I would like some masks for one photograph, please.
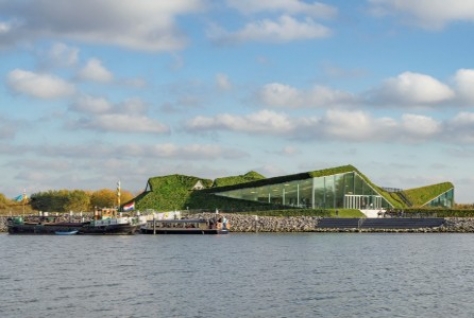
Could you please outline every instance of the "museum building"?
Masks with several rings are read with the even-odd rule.
[[[376,185],[356,168],[351,165],[337,167],[290,175],[268,178],[254,172],[250,172],[244,175],[224,177],[212,180],[182,175],[174,175],[153,177],[148,180],[145,191],[134,199],[139,209],[188,209],[207,208],[218,203],[219,207],[234,207],[239,203],[244,203],[270,207],[314,209],[346,209],[375,210],[398,209],[418,207],[435,207],[452,208],[454,204],[454,186],[450,181],[416,188],[406,189],[381,187]]]
[[[452,208],[454,204],[454,186],[448,182],[406,190],[391,188],[385,188],[377,186],[370,181],[353,166],[349,165],[330,169],[266,179],[231,186],[229,190],[216,188],[213,192],[215,195],[264,203],[275,204],[292,207],[319,209],[335,209],[339,208],[356,209],[387,209],[397,207],[439,207]]]

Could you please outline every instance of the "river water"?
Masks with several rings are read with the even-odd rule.
[[[234,233],[227,235],[204,236],[200,235],[64,236],[12,235],[0,234],[0,317],[473,317],[474,310],[474,236],[469,234],[320,233]]]

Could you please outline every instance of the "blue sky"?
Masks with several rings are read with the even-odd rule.
[[[143,190],[149,177],[173,174],[182,174],[212,179],[254,170],[268,177],[304,172],[352,163],[379,186],[410,188],[447,181],[455,183],[457,203],[474,203],[472,167],[474,152],[474,46],[471,39],[474,29],[474,2],[469,0],[373,0],[361,1],[243,0],[212,1],[208,0],[134,0],[66,0],[0,0],[0,149],[1,193],[12,198],[26,190],[27,194],[54,189],[88,189],[114,188],[119,179],[124,189],[137,193]]]

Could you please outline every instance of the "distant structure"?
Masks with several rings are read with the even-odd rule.
[[[164,210],[202,209],[247,210],[302,209],[358,209],[362,210],[399,209],[414,207],[437,207],[452,208],[454,204],[454,186],[451,182],[447,182],[410,189],[390,188],[377,186],[352,165],[336,167],[303,173],[270,178],[266,178],[255,172],[250,172],[244,175],[219,178],[212,180],[182,175],[172,175],[149,178],[145,191],[132,200],[135,204],[135,209],[143,210],[147,209]]]

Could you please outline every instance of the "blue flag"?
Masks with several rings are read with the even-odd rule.
[[[27,195],[25,194],[21,194],[17,196],[13,199],[15,200],[13,201],[20,202],[24,200],[27,199]]]

